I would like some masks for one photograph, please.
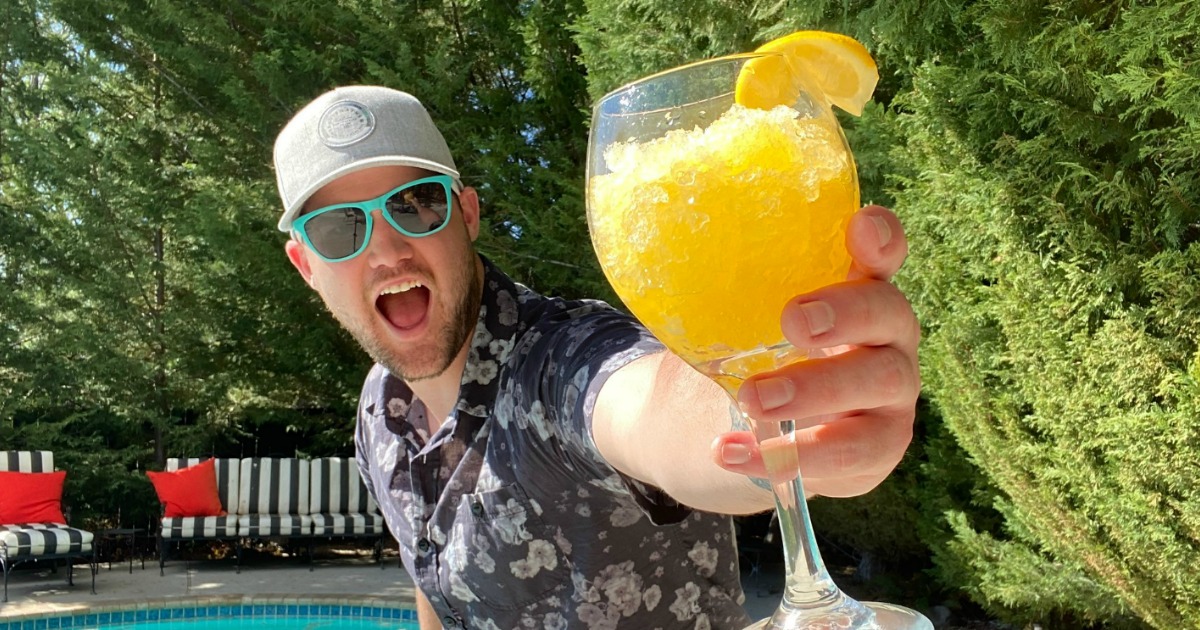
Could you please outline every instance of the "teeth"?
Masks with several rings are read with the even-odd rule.
[[[385,295],[406,292],[414,288],[423,287],[423,283],[416,281],[408,281],[400,284],[388,287],[381,291],[381,295]]]

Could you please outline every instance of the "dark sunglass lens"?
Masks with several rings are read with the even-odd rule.
[[[445,222],[449,206],[445,187],[442,183],[431,182],[416,185],[402,190],[391,196],[385,203],[385,208],[392,220],[404,230],[410,233],[420,235],[436,230]]]
[[[314,249],[323,256],[330,259],[339,259],[352,255],[362,247],[367,231],[367,221],[365,213],[359,208],[347,207],[324,212],[307,221],[305,225],[305,231]]]

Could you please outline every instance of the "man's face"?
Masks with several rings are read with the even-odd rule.
[[[482,267],[472,245],[478,234],[479,214],[478,199],[473,189],[468,188],[454,198],[449,226],[433,235],[416,238],[404,236],[391,227],[376,210],[370,241],[364,251],[355,258],[339,262],[325,262],[294,238],[286,244],[287,255],[308,283],[319,293],[332,315],[350,332],[371,357],[408,382],[439,376],[449,367],[471,337],[477,320],[482,288]],[[305,212],[331,205],[371,199],[404,184],[430,175],[427,171],[405,166],[382,166],[346,175],[323,187],[305,203]]]

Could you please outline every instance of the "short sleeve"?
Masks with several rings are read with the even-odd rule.
[[[661,491],[620,474],[601,455],[593,437],[592,420],[597,397],[608,378],[622,367],[642,357],[664,351],[664,346],[633,318],[600,302],[586,302],[564,310],[545,326],[528,359],[537,369],[526,373],[539,375],[540,383],[522,383],[522,390],[539,392],[538,398],[544,409],[534,411],[535,416],[543,415],[559,436],[565,448],[583,462],[591,465],[592,472],[602,478],[621,479],[614,489],[629,493],[652,521],[660,524],[679,521],[691,512]]]

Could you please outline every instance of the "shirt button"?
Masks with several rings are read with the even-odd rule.
[[[425,553],[429,552],[433,545],[429,540],[425,538],[420,538],[417,543],[417,547],[420,552]]]
[[[478,502],[472,502],[471,507],[471,511],[474,516],[478,517],[482,517],[484,512],[482,504]]]
[[[460,627],[459,621],[452,615],[447,615],[443,617],[443,625],[450,628],[455,628]]]

